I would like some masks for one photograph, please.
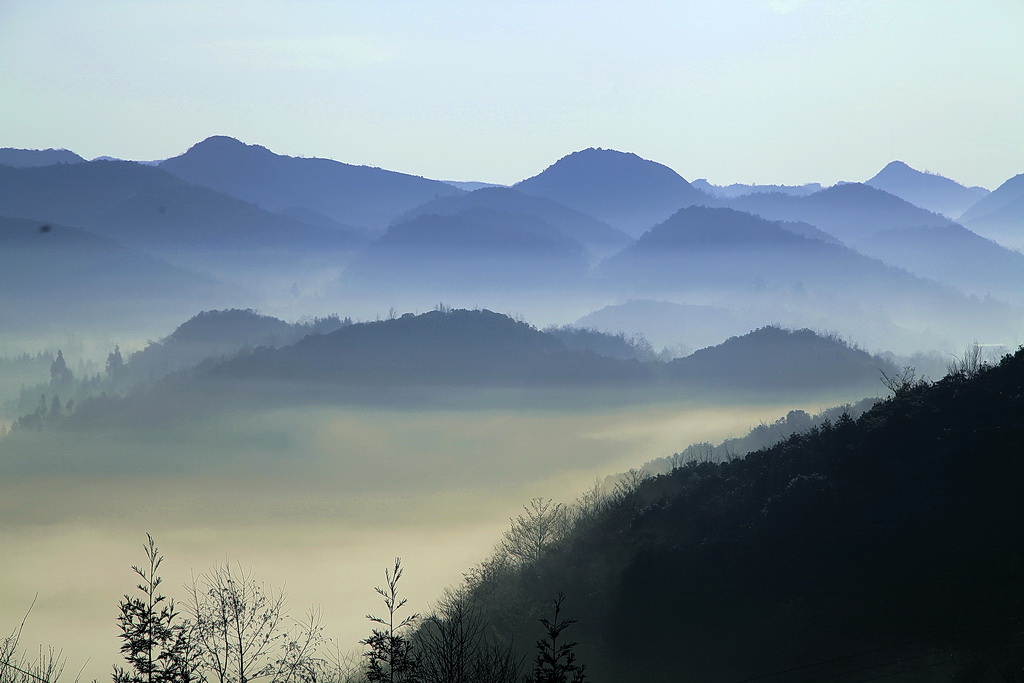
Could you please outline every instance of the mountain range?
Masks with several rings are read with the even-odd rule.
[[[485,406],[627,404],[664,400],[686,400],[694,391],[777,399],[827,395],[859,395],[877,390],[879,368],[894,374],[892,362],[851,347],[834,336],[765,327],[667,363],[622,336],[564,328],[545,331],[489,310],[455,310],[403,315],[363,324],[335,318],[295,326],[245,310],[207,311],[189,320],[167,337],[128,357],[126,380],[119,385],[124,399],[105,396],[82,400],[67,428],[91,428],[115,423],[145,429],[150,423],[209,418],[225,410],[335,403],[375,406]]]
[[[889,193],[865,184],[847,183],[833,186],[805,196],[795,196],[781,193],[753,194],[731,199],[724,203],[731,208],[756,214],[769,220],[803,221],[829,233],[848,244],[852,244],[878,231],[900,227],[914,227],[944,225],[951,222],[944,217],[914,205]]]
[[[403,214],[395,223],[400,223],[416,217],[428,214],[451,215],[460,213],[468,209],[482,208],[506,214],[536,217],[546,222],[558,233],[584,246],[595,256],[606,256],[624,247],[632,241],[628,235],[602,221],[550,199],[523,193],[514,189],[502,187],[486,187],[461,195],[449,195],[423,204]]]
[[[954,219],[990,193],[987,189],[980,187],[966,187],[952,180],[940,175],[918,171],[901,161],[892,161],[864,184],[887,192],[919,207],[942,214]]]
[[[960,217],[960,221],[976,232],[1003,245],[1024,252],[1024,174],[1019,174],[1007,180],[990,194],[981,199]]]
[[[0,214],[54,222],[86,228],[130,246],[153,249],[157,251],[292,249],[313,248],[317,250],[349,248],[358,241],[354,235],[313,226],[281,215],[268,212],[255,205],[202,186],[186,182],[156,167],[121,161],[95,161],[26,168],[0,167]]]
[[[394,305],[413,310],[442,301],[513,308],[561,322],[630,298],[658,299],[683,305],[713,305],[740,316],[751,327],[775,320],[792,326],[867,331],[869,343],[880,347],[894,330],[907,345],[975,329],[975,335],[1012,340],[1021,315],[1000,302],[1018,303],[1018,256],[953,224],[949,218],[899,198],[897,192],[937,209],[936,196],[967,198],[980,191],[893,161],[867,184],[848,183],[813,191],[815,186],[736,186],[700,191],[670,168],[631,153],[591,148],[571,154],[512,187],[477,187],[471,192],[440,181],[329,160],[290,157],[217,135],[156,166],[122,161],[86,161],[66,151],[0,150],[14,166],[0,164],[0,215],[86,229],[167,261],[249,288],[254,297],[237,305],[272,305],[314,314],[325,302],[344,301],[365,315]],[[1020,177],[1011,179],[963,213],[963,223],[1005,246],[1021,233],[1014,214],[1024,198]],[[963,294],[993,298],[976,305]],[[917,278],[881,265],[901,267]]]
[[[327,159],[291,157],[277,154],[259,145],[248,145],[226,136],[214,136],[196,144],[183,154],[161,162],[159,168],[189,182],[199,184],[278,212],[286,212],[297,209],[318,213],[340,224],[379,232],[398,216],[409,209],[442,196],[458,194],[463,191],[442,182],[372,167],[351,165]]]

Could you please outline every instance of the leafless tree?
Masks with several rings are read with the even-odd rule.
[[[903,367],[901,371],[890,375],[883,370],[880,370],[880,374],[883,385],[895,395],[900,395],[923,383],[923,380],[917,377],[915,366],[908,365]]]
[[[529,504],[523,506],[524,513],[510,519],[511,525],[504,535],[499,548],[521,564],[531,564],[537,562],[548,548],[560,539],[566,530],[568,519],[566,506],[538,497],[532,499]]]
[[[35,602],[34,599],[17,629],[8,636],[0,639],[0,683],[55,683],[63,673],[66,660],[60,652],[51,647],[40,646],[38,656],[35,660],[30,659],[20,651],[19,647],[21,635],[25,624]]]
[[[247,683],[256,679],[267,678],[272,683],[311,683],[317,679],[324,662],[316,653],[323,640],[319,613],[311,611],[306,622],[293,622],[287,617],[285,593],[268,589],[256,581],[254,573],[225,563],[194,579],[188,588],[193,625],[191,638],[204,669],[214,683]]]
[[[953,359],[947,364],[947,374],[951,376],[957,376],[965,378],[970,378],[975,376],[985,365],[982,355],[982,346],[976,341],[967,346],[962,356],[953,355]]]

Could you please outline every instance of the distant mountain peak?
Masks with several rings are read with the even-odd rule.
[[[709,203],[709,196],[693,187],[674,170],[660,163],[642,158],[635,153],[599,148],[586,148],[563,157],[540,173],[516,184],[514,188],[525,193],[549,198],[582,212],[590,214],[631,235],[637,236],[686,205]]]
[[[0,164],[15,167],[36,167],[60,164],[84,163],[85,159],[71,151],[66,149],[55,149],[51,148],[43,149],[0,148]]]
[[[641,164],[647,168],[649,172],[656,169],[666,175],[685,181],[679,174],[672,169],[657,162],[645,159],[634,153],[599,147],[590,147],[585,149],[573,152],[559,159],[540,174],[560,172],[576,173],[585,172],[589,175],[602,175],[606,173],[634,169]],[[527,183],[532,178],[522,182]]]
[[[265,147],[253,144],[247,144],[233,137],[221,135],[213,135],[195,144],[188,149],[186,153],[194,155],[200,153],[210,153],[221,154],[225,153],[240,152],[245,150],[270,154],[275,154]]]
[[[952,217],[959,215],[971,205],[987,194],[989,190],[979,187],[966,187],[944,176],[928,171],[920,171],[899,160],[894,160],[888,164],[872,178],[866,181],[866,185],[888,192],[917,206]]]

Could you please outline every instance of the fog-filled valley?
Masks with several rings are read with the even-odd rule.
[[[67,678],[103,680],[122,659],[130,628],[154,605],[124,608],[160,549],[160,592],[174,598],[182,615],[160,643],[202,632],[204,595],[187,591],[231,570],[286,591],[292,618],[318,609],[324,627],[272,639],[251,673],[218,674],[209,649],[162,659],[160,681],[359,681],[580,680],[579,661],[592,680],[835,680],[861,670],[902,680],[1000,680],[1024,663],[1020,506],[1024,316],[1024,187],[1018,175],[989,192],[892,160],[871,178],[828,185],[712,185],[630,152],[593,148],[573,152],[515,184],[453,183],[322,158],[293,157],[217,135],[159,163],[84,158],[64,150],[0,150],[0,622],[0,668],[0,682],[55,681],[33,668],[39,643],[62,649]],[[409,602],[395,620],[380,605],[395,607],[395,584]],[[556,649],[563,624],[573,657]],[[287,643],[319,643],[315,656]]]

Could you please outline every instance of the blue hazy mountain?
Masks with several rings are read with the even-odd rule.
[[[85,159],[71,151],[64,149],[55,149],[51,148],[43,150],[8,148],[0,148],[0,165],[15,167],[30,167],[47,166],[57,164],[82,163]]]
[[[349,325],[328,334],[312,335],[282,349],[262,349],[202,370],[206,379],[301,381],[360,387],[388,388],[415,392],[417,387],[475,385],[549,386],[565,383],[610,384],[650,381],[653,370],[645,364],[568,350],[558,338],[501,314],[485,310],[454,310],[405,315],[387,320]]]
[[[279,347],[294,343],[307,335],[331,332],[352,321],[342,321],[336,315],[303,323],[287,323],[277,318],[261,314],[251,309],[204,310],[180,325],[171,334],[156,342],[151,342],[143,349],[130,355],[127,366],[133,383],[145,383],[212,359],[232,357],[243,351],[260,347]]]
[[[358,404],[470,405],[476,407],[512,402],[536,407],[536,400],[553,400],[558,405],[582,405],[592,401],[632,403],[684,397],[692,390],[708,391],[715,378],[722,387],[762,395],[786,396],[876,387],[878,368],[892,369],[888,362],[852,349],[837,339],[804,331],[760,330],[673,363],[605,355],[588,348],[572,348],[556,335],[487,310],[440,310],[418,315],[408,314],[381,321],[349,324],[309,334],[292,344],[244,349],[230,357],[208,360],[191,369],[167,376],[119,401],[99,400],[83,402],[73,420],[79,426],[101,426],[113,423],[144,430],[152,421],[202,419],[244,406],[300,405],[339,401]],[[156,357],[177,358],[164,347],[186,347],[169,339],[156,348]],[[242,324],[268,326],[250,315]],[[224,313],[240,317],[232,312],[219,312],[217,324],[227,323]],[[271,337],[287,332],[279,325],[270,331]],[[789,378],[777,379],[785,371]]]
[[[961,215],[960,221],[976,232],[1011,248],[1024,251],[1024,173],[1007,180],[991,193],[977,202]]]
[[[774,387],[780,390],[810,387],[848,387],[859,386],[868,391],[877,388],[879,368],[892,375],[895,368],[892,364],[862,350],[854,348],[834,336],[824,336],[807,329],[789,330],[776,326],[767,326],[741,336],[730,338],[718,345],[699,350],[688,356],[671,361],[667,367],[667,374],[675,380],[705,385],[720,390],[728,388]]]
[[[0,214],[10,215],[83,227],[130,246],[176,251],[201,250],[315,249],[319,251],[350,248],[360,240],[347,232],[318,227],[266,211],[252,204],[205,187],[186,182],[158,168],[129,162],[95,161],[33,168],[0,167]]]
[[[638,236],[682,207],[710,202],[711,198],[692,186],[676,172],[664,165],[643,159],[635,154],[605,149],[591,148],[573,153],[559,160],[539,174],[515,184],[514,188],[522,192],[551,199],[600,219],[632,236]]]
[[[643,235],[634,244],[599,265],[597,270],[607,291],[619,296],[715,305],[732,310],[746,323],[781,322],[790,326],[837,330],[875,348],[919,348],[940,343],[939,331],[971,329],[974,335],[1012,343],[1017,337],[1024,312],[1000,301],[975,300],[947,285],[918,276],[838,244],[802,237],[783,228],[781,224],[728,208],[687,207]],[[891,199],[916,211],[923,211],[896,198]]]
[[[986,189],[981,187],[966,187],[944,176],[915,170],[902,161],[892,161],[870,179],[865,184],[901,198],[919,207],[942,214],[954,219],[990,192]]]
[[[777,192],[797,196],[805,196],[823,189],[820,183],[810,183],[799,185],[751,184],[734,183],[726,186],[713,185],[705,179],[698,179],[690,182],[692,186],[712,197],[731,198],[748,194]]]
[[[468,209],[481,208],[512,215],[532,216],[545,222],[560,234],[573,240],[584,246],[594,254],[604,256],[619,250],[633,240],[625,233],[597,219],[547,198],[527,194],[510,188],[500,187],[486,187],[461,195],[451,195],[428,202],[405,213],[397,222],[405,221],[420,216],[430,214],[454,215]]]
[[[576,320],[573,325],[585,328],[594,328],[609,333],[643,334],[656,348],[678,349],[678,355],[684,355],[694,349],[714,345],[730,337],[764,325],[772,320],[769,314],[752,319],[742,317],[737,312],[721,306],[676,303],[646,299],[630,299],[624,303],[605,306]]]
[[[327,159],[291,157],[277,154],[259,145],[248,145],[229,137],[215,136],[196,144],[183,154],[162,162],[159,167],[187,181],[203,185],[277,212],[300,208],[312,210],[340,223],[366,229],[381,230],[403,212],[433,199],[463,192],[447,183],[372,167],[351,165]]]
[[[479,206],[464,209],[452,215],[438,214],[423,214],[390,226],[383,235],[355,257],[342,276],[344,285],[379,292],[383,290],[406,291],[427,288],[438,291],[438,296],[455,291],[486,289],[531,289],[571,284],[585,276],[588,266],[586,251],[579,243],[567,237],[549,223],[533,215],[510,214]]]
[[[756,214],[771,220],[802,221],[811,224],[848,244],[854,243],[877,231],[894,228],[944,225],[950,223],[949,219],[917,206],[884,191],[860,183],[848,183],[834,186],[803,197],[780,193],[753,194],[722,201],[729,207]]]
[[[1024,253],[1014,251],[981,236],[958,224],[933,227],[906,227],[880,231],[854,245],[861,252],[907,270],[915,274],[954,286],[964,292],[983,297],[988,295],[1020,305],[1024,303]]]
[[[912,278],[841,245],[803,236],[786,229],[782,224],[733,209],[692,206],[681,210],[644,234],[632,245],[599,265],[600,273],[620,286],[637,291],[651,291],[705,288],[783,287],[799,284],[808,288],[859,289],[911,284]]]
[[[0,304],[5,331],[51,329],[68,330],[73,326],[91,330],[130,326],[133,320],[180,316],[199,305],[228,304],[243,298],[244,293],[93,233],[55,223],[42,223],[35,220],[0,217]]]
[[[807,330],[792,332],[774,327],[761,329],[667,364],[611,357],[588,350],[573,350],[554,334],[487,310],[454,310],[402,316],[394,319],[346,326],[328,334],[308,336],[293,345],[246,354],[205,369],[204,376],[243,379],[269,378],[314,380],[318,382],[418,386],[433,384],[591,385],[644,384],[653,391],[664,382],[703,384],[714,378],[730,386],[768,392],[802,388],[877,387],[878,368],[892,370],[892,364],[851,347],[835,337],[822,336]]]

